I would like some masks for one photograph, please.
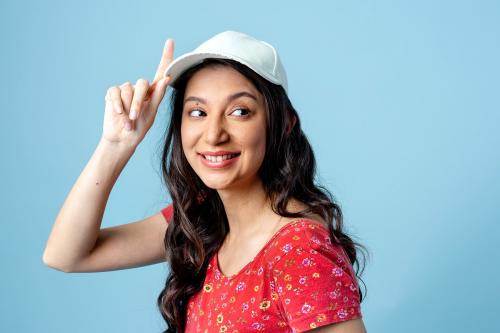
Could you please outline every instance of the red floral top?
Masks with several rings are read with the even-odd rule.
[[[236,274],[229,276],[223,275],[218,266],[217,253],[213,256],[209,263],[203,288],[189,300],[186,318],[186,332],[229,332],[238,333],[259,331],[272,332],[303,332],[325,325],[362,317],[359,300],[358,285],[351,264],[341,246],[331,244],[328,228],[312,220],[303,218],[288,223],[276,232],[256,256]],[[172,208],[170,206],[161,210],[168,222],[172,216]]]

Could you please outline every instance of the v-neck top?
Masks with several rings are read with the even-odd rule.
[[[249,262],[242,268],[236,273],[230,276],[226,275],[221,271],[219,263],[218,251],[217,250],[212,259],[214,267],[220,274],[222,278],[230,280],[235,278],[242,274],[246,269],[259,259],[260,256],[265,254],[268,250],[268,246],[270,246],[274,239],[280,235],[283,230],[287,229],[291,225],[306,219],[297,219],[299,220],[292,221],[284,225],[275,232],[272,236],[259,251],[250,262]],[[320,226],[319,222],[313,222],[311,220],[307,220],[316,224]]]
[[[349,260],[342,247],[337,244],[332,244],[328,228],[314,220],[303,218],[288,222],[276,232],[252,260],[234,275],[226,276],[219,270],[217,252],[210,259],[202,289],[190,298],[187,305],[185,333],[198,332],[206,333],[219,332],[302,332],[330,324],[362,317],[357,280]],[[171,218],[167,207],[162,210],[167,221]]]

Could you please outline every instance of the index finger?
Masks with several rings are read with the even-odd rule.
[[[172,38],[168,38],[165,43],[162,56],[155,75],[153,82],[154,83],[161,79],[164,75],[164,73],[169,64],[173,61],[174,42]]]

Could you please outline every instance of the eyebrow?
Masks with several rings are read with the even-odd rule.
[[[226,102],[228,103],[240,97],[248,97],[253,99],[257,102],[257,98],[254,95],[250,93],[245,91],[242,91],[231,95],[227,97]],[[193,96],[189,96],[184,100],[184,104],[190,101],[199,102],[204,103],[202,104],[207,104],[207,102],[204,98]]]

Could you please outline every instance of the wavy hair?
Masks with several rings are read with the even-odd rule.
[[[304,218],[316,213],[327,221],[332,242],[340,244],[346,252],[359,280],[364,269],[367,249],[354,241],[343,231],[343,219],[341,209],[327,189],[315,183],[316,165],[313,150],[301,128],[299,117],[282,86],[271,83],[247,67],[235,61],[226,59],[207,59],[183,73],[174,84],[170,102],[171,114],[162,153],[162,170],[163,178],[172,198],[173,208],[173,216],[165,235],[164,244],[170,268],[170,272],[163,289],[157,299],[157,305],[169,327],[162,333],[184,332],[186,315],[188,299],[202,289],[209,260],[217,251],[229,230],[228,223],[223,204],[216,190],[207,187],[190,166],[183,152],[181,137],[181,121],[186,84],[195,72],[207,66],[228,66],[236,70],[250,80],[263,96],[266,104],[266,148],[264,160],[258,172],[274,212],[284,217]],[[286,209],[288,203],[293,197],[305,204],[307,209],[297,212],[291,212]],[[364,260],[361,271],[358,256],[357,246],[361,251]],[[359,288],[360,302],[364,295]]]

